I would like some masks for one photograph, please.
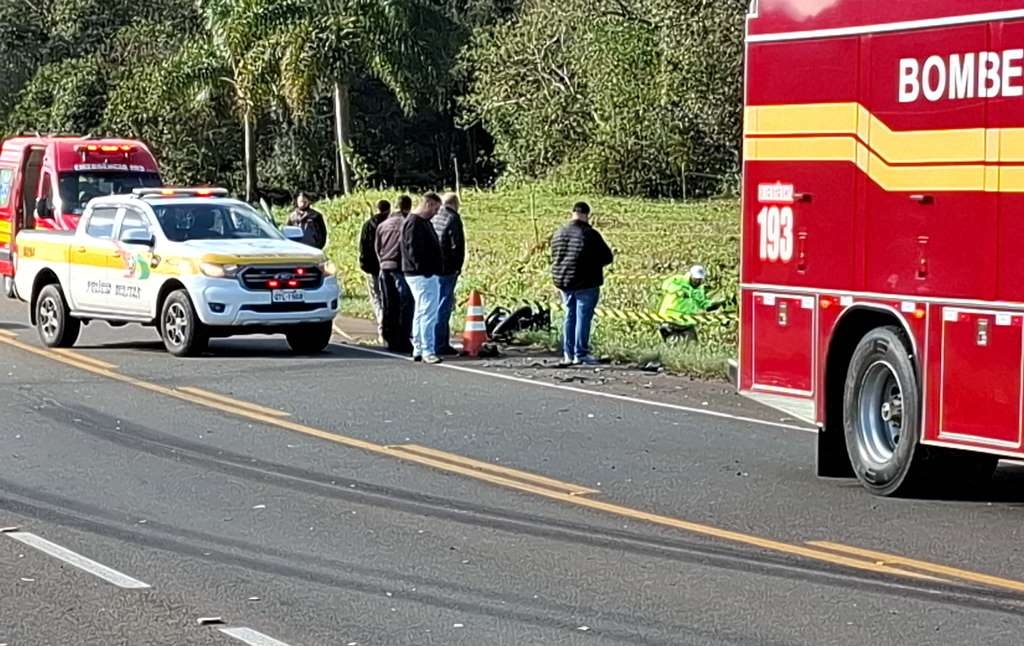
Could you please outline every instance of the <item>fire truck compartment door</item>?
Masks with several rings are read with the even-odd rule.
[[[814,352],[813,347],[816,306],[815,297],[757,293],[753,297],[751,334],[755,340],[752,360],[754,389],[796,395],[809,396],[813,394]]]
[[[1022,376],[1021,370],[1024,328],[1024,315],[1019,314],[952,308],[943,308],[940,380],[939,396],[939,436],[942,441],[964,442],[1004,449],[1016,449],[1021,447]]]

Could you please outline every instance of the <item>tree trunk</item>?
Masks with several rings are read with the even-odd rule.
[[[350,173],[347,155],[350,139],[350,85],[336,80],[334,88],[335,120],[336,130],[336,143],[340,164],[341,186],[345,195],[349,195],[351,191],[350,180]]]
[[[255,124],[253,116],[250,110],[246,110],[243,117],[244,123],[244,144],[245,166],[245,193],[247,202],[252,203],[256,199],[257,185],[257,163],[255,145]]]

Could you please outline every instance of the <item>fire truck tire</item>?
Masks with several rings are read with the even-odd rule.
[[[169,294],[164,302],[160,317],[160,328],[161,337],[168,352],[173,355],[179,357],[195,356],[207,348],[209,340],[208,334],[205,327],[199,319],[187,291],[183,290],[178,290]]]
[[[882,496],[905,495],[924,485],[935,460],[926,447],[921,446],[921,398],[917,372],[906,343],[904,332],[895,326],[872,330],[861,341],[852,357],[844,390],[844,424],[847,448],[852,466],[858,479],[872,493]]]
[[[70,310],[59,284],[50,284],[42,288],[36,300],[36,317],[37,329],[40,339],[45,346],[53,348],[69,348],[75,344],[81,331],[81,321],[71,316]]]
[[[322,352],[329,346],[333,333],[333,325],[331,321],[298,326],[294,330],[290,331],[285,335],[289,346],[295,354],[318,354]]]

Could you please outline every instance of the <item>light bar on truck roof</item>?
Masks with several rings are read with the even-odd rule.
[[[227,197],[229,194],[228,190],[223,188],[137,188],[132,191],[133,195],[138,198],[157,197],[171,198],[176,197]]]
[[[136,151],[136,146],[132,145],[112,145],[88,144],[86,145],[80,145],[75,147],[76,152],[83,153],[103,153],[108,154],[125,153],[130,153]]]

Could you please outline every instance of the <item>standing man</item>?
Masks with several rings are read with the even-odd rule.
[[[376,250],[376,235],[378,227],[389,217],[391,209],[391,203],[385,200],[377,202],[377,212],[364,223],[361,231],[359,247],[359,261],[361,270],[366,274],[366,283],[368,295],[377,322],[379,339],[383,342],[383,316],[380,285],[380,265]]]
[[[404,222],[412,207],[412,199],[404,195],[398,198],[398,211],[393,213],[382,223],[378,227],[376,232],[375,249],[380,268],[380,287],[383,315],[382,333],[388,350],[395,353],[408,354],[412,352],[412,326],[414,310],[414,303],[402,270],[402,231]]]
[[[296,208],[289,216],[287,222],[288,226],[296,226],[302,229],[304,233],[302,243],[320,249],[324,249],[327,243],[328,235],[324,217],[321,213],[311,208],[311,201],[309,195],[304,192],[300,192],[296,201]]]
[[[412,331],[413,360],[434,364],[440,363],[441,359],[437,356],[436,331],[440,295],[438,277],[442,269],[441,250],[437,235],[430,221],[442,207],[441,197],[432,192],[425,195],[418,211],[406,218],[403,224],[401,244],[402,256],[402,269],[415,303]]]
[[[441,272],[439,278],[440,301],[436,334],[436,340],[439,356],[457,356],[459,352],[451,346],[451,318],[455,305],[455,297],[456,285],[465,263],[466,249],[463,223],[459,213],[460,203],[458,195],[454,193],[444,194],[442,208],[432,220],[432,224],[437,235],[441,250]]]
[[[563,346],[564,356],[563,365],[595,365],[600,362],[590,354],[590,337],[594,313],[600,297],[600,289],[604,281],[604,268],[614,262],[614,255],[603,238],[589,223],[591,211],[589,204],[580,202],[573,206],[570,222],[559,230],[554,236],[551,243],[552,261],[552,273],[555,286],[561,291],[566,311]]]

